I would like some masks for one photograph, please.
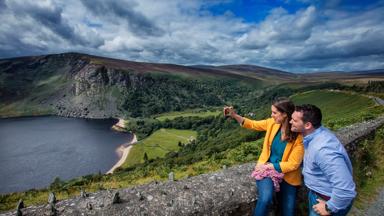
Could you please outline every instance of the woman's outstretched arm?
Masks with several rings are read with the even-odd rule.
[[[223,110],[224,114],[224,116],[226,116],[230,117],[234,119],[241,125],[243,123],[244,119],[243,117],[237,114],[233,108],[234,107],[229,106],[225,106]]]

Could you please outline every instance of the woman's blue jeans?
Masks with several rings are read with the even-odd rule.
[[[318,203],[317,199],[323,199],[320,197],[315,193],[310,190],[309,189],[308,198],[309,204],[308,208],[309,212],[309,216],[319,216],[313,209],[313,205],[316,205]],[[350,210],[352,206],[353,202],[345,209],[341,210],[336,213],[334,213],[331,215],[338,216],[343,216],[347,215],[347,214]]]
[[[257,189],[258,193],[258,198],[254,212],[253,216],[263,216],[267,215],[270,208],[272,204],[274,189],[273,183],[271,178],[265,178],[261,180],[256,180]],[[278,201],[278,205],[282,216],[294,216],[297,187],[291,185],[287,183],[283,180],[280,184],[280,191],[276,193]]]

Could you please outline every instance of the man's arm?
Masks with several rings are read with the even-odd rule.
[[[316,156],[316,160],[320,168],[330,181],[332,189],[331,199],[326,202],[327,206],[332,212],[336,212],[340,210],[348,207],[353,199],[356,195],[355,188],[355,184],[353,180],[352,174],[349,169],[343,155],[335,149],[331,147],[325,147],[320,150]]]

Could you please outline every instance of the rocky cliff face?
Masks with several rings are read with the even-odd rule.
[[[62,95],[59,100],[55,101],[54,106],[58,115],[75,117],[94,118],[118,117],[123,115],[121,111],[117,109],[120,105],[118,98],[123,90],[131,87],[131,80],[135,79],[129,76],[135,76],[124,73],[126,72],[104,67],[106,66],[89,63],[74,74],[70,83],[64,91],[60,92]],[[112,90],[117,91],[114,96]]]
[[[0,60],[0,86],[1,92],[0,96],[3,104],[11,104],[15,102],[24,100],[27,104],[38,104],[38,106],[52,109],[54,114],[63,114],[63,110],[68,110],[66,114],[70,115],[76,113],[68,111],[75,106],[68,106],[72,93],[72,89],[76,82],[72,78],[77,76],[78,72],[86,68],[90,63],[89,59],[83,58],[78,54],[62,54],[58,55],[53,55],[33,57],[26,57],[11,59]]]
[[[0,60],[0,98],[2,102],[10,103],[21,100],[37,103],[39,106],[53,110],[53,114],[71,117],[97,118],[120,117],[124,115],[121,108],[125,92],[142,87],[143,83],[148,81],[143,79],[143,73],[137,65],[133,67],[126,67],[115,62],[108,62],[108,59],[103,62],[99,59],[85,55],[73,53],[64,54]]]

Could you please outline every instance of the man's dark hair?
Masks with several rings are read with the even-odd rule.
[[[313,126],[316,129],[320,127],[321,125],[322,118],[322,114],[320,109],[314,105],[310,104],[302,104],[304,105],[299,105],[295,107],[295,111],[303,113],[303,122],[305,123],[310,122]]]

